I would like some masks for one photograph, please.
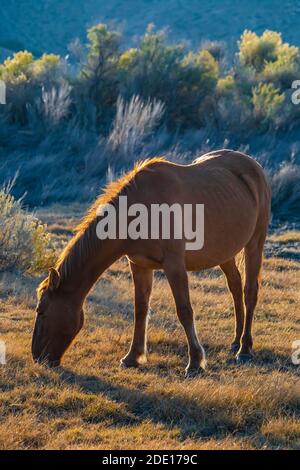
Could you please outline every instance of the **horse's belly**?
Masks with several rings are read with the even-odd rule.
[[[234,216],[234,224],[230,217],[223,219],[221,217],[213,223],[208,222],[204,224],[204,240],[203,247],[198,250],[186,250],[185,255],[185,259],[187,270],[193,271],[213,267],[222,264],[236,256],[245,246],[249,241],[255,229],[256,221],[256,217],[248,216],[246,211]]]
[[[210,256],[206,254],[202,254],[201,251],[186,251],[185,259],[186,269],[189,271],[199,271],[203,269],[208,269],[223,264],[236,256],[243,248],[242,246],[241,248],[237,250],[227,251],[227,253],[223,255],[217,256],[213,252]]]

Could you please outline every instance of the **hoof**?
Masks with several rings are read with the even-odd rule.
[[[137,368],[141,365],[147,362],[146,356],[141,356],[137,359],[138,358],[134,358],[125,356],[120,362],[120,367],[123,368]]]
[[[200,368],[189,368],[185,370],[185,377],[186,379],[190,378],[194,378],[203,375],[205,371],[202,367],[198,367]]]
[[[229,352],[230,354],[235,355],[237,354],[240,348],[240,344],[235,343],[231,344],[231,346]]]
[[[251,354],[238,354],[236,357],[236,362],[238,365],[243,364],[251,363],[253,360],[253,355]]]
[[[130,360],[123,358],[120,362],[120,368],[125,368],[123,369],[132,368],[137,368],[139,367],[139,363],[135,360]]]

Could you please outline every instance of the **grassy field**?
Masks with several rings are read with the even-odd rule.
[[[191,296],[195,311],[198,330],[207,352],[209,366],[206,374],[199,378],[184,380],[184,369],[187,359],[187,350],[184,334],[177,320],[170,290],[163,275],[157,272],[153,292],[149,325],[149,348],[148,362],[139,370],[119,370],[119,361],[129,347],[132,329],[132,286],[126,262],[121,260],[105,273],[89,297],[86,306],[86,322],[84,328],[65,357],[61,368],[50,370],[32,363],[30,352],[31,335],[34,321],[35,291],[39,279],[28,277],[17,278],[7,274],[0,277],[0,339],[7,344],[7,366],[0,366],[0,449],[87,449],[224,449],[285,448],[300,449],[300,369],[291,362],[292,342],[300,338],[299,293],[300,262],[280,258],[270,257],[265,260],[262,281],[262,288],[254,326],[255,363],[249,366],[236,366],[228,354],[233,330],[233,308],[224,278],[219,269],[190,274]],[[40,212],[39,216],[46,220],[56,237],[58,247],[66,241],[81,211],[81,207],[74,207],[67,220],[59,207]],[[268,244],[268,253],[272,253],[272,245],[283,247],[287,244],[300,242],[300,233],[293,232],[270,237]]]

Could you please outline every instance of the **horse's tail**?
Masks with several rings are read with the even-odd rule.
[[[235,259],[236,265],[241,275],[243,286],[245,283],[245,250],[244,248],[236,255]],[[260,269],[258,277],[258,281],[260,285],[261,284],[262,276],[262,269]]]
[[[243,284],[244,286],[245,280],[245,252],[244,248],[236,255],[235,260],[236,265],[241,275]]]

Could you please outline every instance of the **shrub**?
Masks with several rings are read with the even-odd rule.
[[[166,43],[166,35],[164,31],[155,32],[153,26],[150,24],[138,48],[130,49],[124,52],[120,57],[119,65],[120,81],[120,92],[123,97],[128,100],[133,96],[137,95],[146,100],[150,98],[162,101],[166,104],[167,117],[170,123],[176,123],[178,112],[179,100],[178,89],[180,78],[180,63],[184,56],[184,48],[183,44],[170,45]]]
[[[292,82],[299,75],[300,69],[300,63],[299,50],[296,46],[291,46],[287,43],[283,43],[281,34],[273,31],[265,31],[260,37],[253,32],[246,30],[243,34],[239,46],[239,53],[238,55],[240,64],[245,67],[249,67],[254,70],[258,80],[271,82],[282,89],[290,88]]]
[[[25,125],[29,123],[28,109],[40,99],[44,90],[51,86],[59,80],[60,60],[59,56],[52,54],[45,54],[40,58],[35,60],[32,54],[26,51],[22,51],[14,54],[13,58],[8,58],[0,67],[0,79],[6,83],[7,89],[7,104],[2,111],[7,121],[21,125]]]
[[[51,246],[51,239],[49,234],[47,233],[46,228],[37,218],[23,209],[21,201],[14,198],[10,193],[10,187],[5,187],[0,190],[0,271],[17,269],[21,271],[34,272],[42,271],[53,265],[54,259],[54,252]]]
[[[284,94],[280,94],[278,89],[276,89],[272,83],[268,84],[260,83],[259,85],[253,88],[252,95],[252,100],[254,108],[254,114],[256,118],[264,125],[276,122],[276,118],[280,110],[281,105],[283,102],[285,97]]]
[[[233,74],[229,74],[224,77],[219,79],[217,83],[216,94],[217,105],[216,114],[216,121],[219,129],[232,134],[234,131],[235,135],[243,136],[250,132],[253,128],[253,107],[251,101],[251,94],[248,95],[248,89],[244,90],[245,81],[240,81],[241,77],[234,76]]]
[[[32,65],[32,76],[37,77],[41,80],[42,77],[44,81],[47,80],[53,80],[53,77],[58,70],[60,65],[61,61],[59,56],[54,54],[43,54],[42,57],[34,61]]]
[[[14,56],[5,60],[4,64],[0,65],[0,78],[8,84],[21,82],[36,78],[42,78],[44,81],[46,75],[51,77],[54,71],[58,68],[60,61],[59,56],[52,54],[44,54],[41,58],[34,60],[32,53],[25,51],[21,51],[14,54]]]
[[[183,124],[195,127],[200,127],[208,120],[209,116],[207,116],[211,110],[210,104],[214,102],[208,98],[214,96],[219,75],[219,67],[216,60],[208,50],[201,50],[196,53],[188,53],[181,62],[179,96],[179,103],[178,103],[180,114],[182,114]]]
[[[266,63],[273,62],[277,59],[278,49],[282,43],[281,36],[279,33],[269,31],[265,31],[260,38],[255,32],[245,30],[242,36],[239,45],[239,62],[244,66],[253,67],[258,72],[262,71]]]
[[[201,49],[206,50],[220,63],[221,62],[225,59],[227,51],[226,47],[226,43],[225,43],[221,41],[211,41],[207,40],[202,43]]]
[[[264,68],[263,73],[264,79],[273,83],[277,86],[284,90],[290,88],[293,81],[299,78],[300,69],[299,56],[299,50],[295,47],[290,47],[288,46],[283,48],[276,61],[267,63]]]
[[[217,83],[217,91],[220,97],[232,97],[233,94],[236,88],[236,84],[233,76],[232,75],[228,75],[224,77],[219,79]]]
[[[83,94],[96,105],[98,124],[103,125],[103,121],[107,118],[107,113],[111,107],[115,105],[118,95],[118,66],[120,53],[119,49],[120,43],[120,35],[116,32],[108,30],[107,25],[100,24],[88,30],[88,53],[86,63],[84,64],[80,73],[81,83],[82,86],[80,91],[84,90]]]
[[[119,65],[121,94],[129,99],[134,95],[140,95],[143,99],[154,98],[165,103],[167,123],[172,127],[176,126],[187,127],[200,127],[203,122],[203,115],[206,110],[200,107],[210,95],[214,92],[219,73],[218,63],[214,56],[207,50],[201,50],[195,53],[186,53],[186,47],[182,44],[169,45],[166,41],[166,34],[162,31],[156,32],[150,24],[139,47],[124,52],[120,57]],[[212,51],[217,55],[217,50]]]
[[[14,54],[13,58],[9,58],[5,60],[4,64],[0,65],[0,78],[6,82],[6,83],[11,82],[17,82],[21,81],[26,80],[30,77],[30,67],[33,62],[33,55],[26,51],[21,51]]]
[[[200,50],[199,52],[195,53],[190,52],[183,60],[181,64],[184,71],[186,77],[187,83],[191,84],[195,90],[199,91],[204,95],[210,92],[212,92],[217,82],[219,71],[218,64],[216,60],[209,51],[205,50]]]

